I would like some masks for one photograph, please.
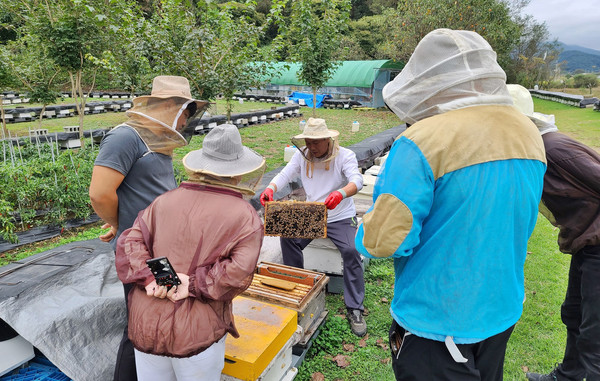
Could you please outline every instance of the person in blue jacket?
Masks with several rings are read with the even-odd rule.
[[[475,32],[444,29],[437,29],[426,35],[419,43],[403,71],[382,89],[384,100],[391,110],[410,127],[395,140],[376,182],[373,197],[374,203],[364,216],[355,240],[357,250],[367,257],[378,258],[394,257],[395,274],[394,296],[390,309],[393,319],[390,329],[390,343],[394,373],[397,380],[502,380],[505,349],[515,324],[521,315],[524,298],[524,265],[528,240],[536,223],[546,164],[544,145],[535,125],[512,105],[512,100],[506,86],[506,75],[496,61],[496,54],[484,38]]]

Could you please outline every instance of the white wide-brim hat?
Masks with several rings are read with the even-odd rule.
[[[221,177],[225,177],[240,176],[255,171],[265,165],[265,160],[262,156],[253,150],[242,145],[241,137],[237,127],[231,124],[222,124],[212,129],[206,136],[203,142],[203,148],[201,149],[189,152],[183,159],[183,164],[186,170],[193,173],[204,173]]]
[[[326,123],[324,119],[316,118],[309,118],[306,124],[302,133],[293,137],[292,139],[314,139],[333,138],[338,136],[339,132],[335,130],[328,129]]]
[[[550,115],[544,114],[538,112],[534,112],[534,105],[532,97],[530,91],[521,85],[517,84],[507,84],[508,90],[512,98],[514,106],[525,115],[530,118],[535,119],[541,121],[545,123],[555,124],[555,119],[554,115]]]

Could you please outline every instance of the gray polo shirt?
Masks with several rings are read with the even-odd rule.
[[[122,125],[113,129],[106,135],[101,143],[99,152],[94,165],[107,167],[118,171],[126,177],[117,190],[118,200],[118,215],[119,225],[117,236],[111,242],[114,250],[116,246],[116,241],[122,232],[131,227],[139,212],[144,209],[158,196],[177,187],[175,179],[171,157],[160,153],[150,151],[134,129],[126,125]]]

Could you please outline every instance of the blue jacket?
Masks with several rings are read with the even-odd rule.
[[[504,331],[516,323],[521,314],[524,297],[524,278],[523,269],[528,241],[536,222],[546,166],[543,142],[535,125],[513,107],[496,105],[467,107],[423,119],[410,127],[396,140],[380,173],[374,189],[374,204],[364,216],[356,237],[356,249],[364,255],[375,258],[394,256],[395,284],[391,313],[398,323],[412,333],[425,338],[441,341],[450,335],[458,345],[478,342]]]

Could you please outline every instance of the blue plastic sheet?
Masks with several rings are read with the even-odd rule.
[[[9,374],[0,377],[0,381],[70,381],[72,380],[63,373],[46,358],[42,355],[38,355],[24,368]]]
[[[303,99],[307,107],[313,107],[313,94],[311,93],[293,92],[288,98],[296,103],[300,103],[298,100]],[[316,108],[320,108],[323,107],[323,100],[332,98],[332,96],[328,94],[317,94],[316,97],[317,103]]]

